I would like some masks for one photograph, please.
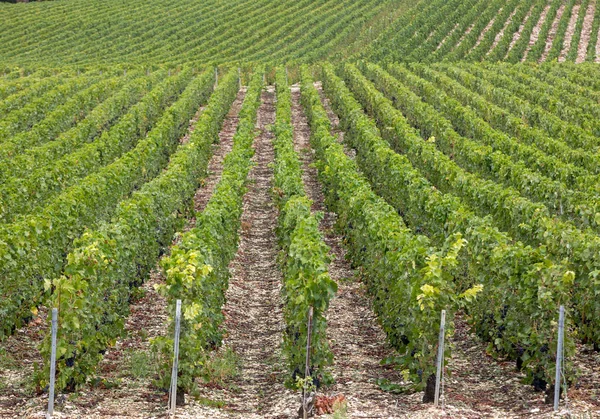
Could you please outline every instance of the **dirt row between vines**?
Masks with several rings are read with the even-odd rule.
[[[126,335],[117,341],[113,347],[108,349],[98,367],[97,377],[89,385],[75,393],[67,394],[57,394],[55,405],[55,416],[69,418],[151,417],[164,414],[168,395],[153,385],[153,369],[149,342],[151,338],[164,335],[167,329],[168,317],[166,300],[155,291],[154,286],[165,281],[158,266],[151,273],[147,281],[139,289],[139,298],[132,302],[125,326]],[[14,418],[29,417],[43,417],[47,404],[47,393],[40,394],[31,384],[34,363],[41,364],[42,360],[37,347],[48,331],[47,307],[41,307],[37,317],[1,344],[2,363],[0,374],[0,417]],[[224,122],[219,135],[219,144],[213,145],[213,153],[208,166],[208,175],[194,196],[195,210],[202,211],[221,175],[223,158],[232,149],[232,139],[237,127],[238,117],[245,94],[245,89],[241,89]],[[190,122],[189,130],[180,140],[181,145],[188,142],[203,108],[202,106]],[[187,220],[185,230],[192,228],[195,218]]]

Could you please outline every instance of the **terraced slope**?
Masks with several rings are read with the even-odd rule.
[[[595,0],[496,0],[492,1],[472,0],[436,0],[430,2],[422,1],[398,19],[371,44],[363,56],[373,61],[433,62],[466,60],[473,61],[543,62],[552,60],[582,62],[599,60],[598,47],[598,38],[600,23],[600,8]]]
[[[42,64],[46,66],[68,64],[131,63],[238,62],[272,62],[307,61],[344,56],[346,52],[373,39],[385,23],[405,9],[407,0],[314,1],[234,0],[216,1],[177,0],[166,3],[158,0],[125,2],[114,0],[72,0],[3,6],[0,27],[0,62],[23,65]]]

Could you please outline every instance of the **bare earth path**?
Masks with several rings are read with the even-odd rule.
[[[532,47],[538,40],[541,28],[546,20],[546,17],[548,13],[550,8],[550,4],[547,4],[544,8],[540,16],[531,33],[529,43],[528,41],[528,46],[525,51],[521,60],[521,63],[525,61]]]
[[[211,408],[194,402],[178,411],[178,417],[227,418],[291,418],[299,405],[298,396],[283,386],[285,368],[280,350],[284,328],[280,291],[282,278],[277,264],[277,242],[275,234],[278,213],[271,195],[273,172],[271,165],[274,155],[272,140],[273,136],[268,127],[275,122],[274,89],[270,86],[263,94],[257,122],[260,133],[255,140],[255,166],[251,169],[249,189],[245,196],[238,252],[230,265],[231,275],[224,308],[226,336],[223,344],[232,348],[241,360],[241,375],[226,389],[202,388],[202,396],[224,402],[225,406],[221,409]]]
[[[558,30],[559,23],[565,10],[565,5],[564,3],[559,6],[555,18],[548,33],[548,38],[547,36],[545,48],[539,61],[540,63],[546,61],[546,57],[547,58],[552,47],[553,42]]]
[[[586,11],[583,23],[581,36],[578,48],[576,63],[581,63],[585,61],[587,53],[587,49],[591,38],[591,34],[594,15],[595,9],[598,5],[596,3],[590,2]]]
[[[348,401],[349,413],[352,417],[397,417],[405,407],[398,408],[395,395],[380,390],[376,383],[378,377],[398,381],[398,373],[380,365],[380,360],[392,353],[385,343],[385,335],[380,328],[370,307],[370,302],[362,285],[345,258],[345,252],[342,246],[342,237],[334,231],[336,214],[326,210],[322,190],[317,178],[317,171],[312,165],[314,161],[313,151],[310,146],[310,132],[307,120],[300,104],[300,95],[298,87],[292,87],[292,120],[294,127],[294,145],[301,158],[303,167],[303,179],[307,195],[314,201],[313,210],[325,212],[320,227],[324,234],[326,242],[335,258],[329,268],[330,275],[338,284],[338,293],[331,302],[327,315],[328,324],[327,333],[334,356],[334,365],[332,369],[335,384],[327,390],[328,395],[343,394]]]

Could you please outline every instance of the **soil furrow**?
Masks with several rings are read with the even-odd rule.
[[[580,10],[581,5],[574,5],[572,11],[563,42],[563,45],[558,60],[560,62],[564,62],[570,49],[576,25]]]
[[[202,182],[202,187],[199,188],[194,198],[194,207],[196,211],[203,211],[213,193],[214,188],[220,179],[223,168],[223,161],[225,157],[231,150],[233,146],[233,137],[236,131],[238,123],[238,115],[241,109],[246,92],[246,88],[244,86],[239,92],[227,116],[219,133],[219,143],[213,145],[213,152],[207,168],[208,175]]]
[[[495,16],[492,18],[479,35],[474,45],[469,51],[466,55],[467,55],[476,49],[483,40],[486,34],[491,28],[495,22],[496,19],[499,14],[502,13],[503,7],[499,8]]]
[[[597,33],[592,35],[595,36],[596,42],[595,50],[596,54],[594,61],[596,63],[600,63],[600,28],[599,28]],[[600,7],[600,2],[596,2],[596,7]]]
[[[525,26],[528,22],[534,9],[535,9],[535,3],[529,10],[520,25],[516,32],[513,35],[513,37],[507,51],[507,55],[508,55],[514,46],[519,40],[521,38],[522,30],[523,32]]]
[[[335,384],[326,390],[328,396],[343,394],[348,401],[348,412],[350,417],[397,417],[402,411],[397,405],[395,396],[380,389],[375,381],[385,378],[396,381],[400,378],[394,371],[381,365],[380,361],[394,352],[385,344],[385,335],[378,324],[366,292],[345,257],[345,251],[342,246],[342,237],[335,232],[336,214],[326,210],[322,191],[317,176],[317,171],[314,165],[314,153],[310,145],[310,131],[307,120],[300,104],[300,93],[298,87],[292,87],[292,119],[294,127],[294,145],[301,158],[305,188],[308,196],[313,200],[313,209],[325,212],[320,224],[326,243],[331,249],[331,253],[334,258],[329,267],[329,274],[338,284],[338,293],[332,300],[327,315],[327,334],[334,356],[334,364],[332,370]]]
[[[508,27],[512,22],[513,18],[517,11],[516,7],[510,14],[501,30],[497,33],[491,47],[490,48],[486,53],[486,55],[489,55],[496,47],[500,41],[503,37],[505,32]]]
[[[273,176],[272,162],[274,158],[273,137],[270,127],[275,122],[274,89],[271,85],[262,95],[262,102],[258,112],[257,124],[259,133],[254,142],[255,154],[253,158],[255,165],[249,173],[249,189],[244,198],[239,247],[236,256],[230,265],[231,275],[224,308],[226,336],[222,346],[232,348],[240,360],[240,375],[225,389],[202,388],[201,396],[221,401],[224,405],[222,409],[213,408],[194,402],[182,410],[182,417],[203,417],[284,418],[292,416],[299,405],[299,396],[284,387],[285,369],[281,348],[284,325],[280,292],[282,279],[277,262],[278,248],[275,234],[278,212],[271,193]]]
[[[552,46],[555,36],[556,36],[559,24],[566,7],[564,3],[559,6],[555,18],[548,33],[548,38],[547,36],[545,48],[539,61],[540,63],[545,61],[548,56]]]
[[[547,15],[550,9],[551,5],[547,4],[544,8],[536,24],[532,30],[528,44],[528,46],[525,51],[521,60],[521,63],[525,61],[532,47],[537,41],[543,25],[546,20]]]
[[[595,8],[598,5],[593,2],[590,2],[586,11],[583,23],[581,36],[577,54],[576,63],[581,63],[585,61],[587,53],[587,49],[591,38],[592,25],[595,12]]]
[[[332,109],[329,100],[326,96],[323,89],[321,81],[313,83],[318,92],[322,103],[325,110],[331,123],[332,129],[331,134],[337,138],[339,143],[343,145],[344,152],[349,158],[354,159],[356,155],[356,151],[346,145],[344,141],[344,137],[345,133],[340,127],[340,122],[338,117]]]

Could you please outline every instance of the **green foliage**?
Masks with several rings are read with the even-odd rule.
[[[259,0],[252,2],[235,0],[198,2],[191,0],[177,0],[167,3],[156,0],[147,1],[141,8],[115,0],[74,0],[67,6],[59,2],[28,5],[29,14],[20,7],[3,9],[3,30],[0,34],[0,62],[10,69],[10,64],[61,66],[67,64],[88,65],[121,63],[146,65],[150,63],[177,64],[194,62],[203,63],[257,63],[312,62],[325,58],[343,59],[360,36],[383,27],[379,22],[388,20],[387,10],[394,10],[410,2],[403,0],[364,0],[356,1],[312,0],[290,1]]]
[[[311,125],[311,141],[317,153],[319,174],[326,196],[328,206],[338,214],[338,223],[344,234],[349,255],[354,265],[361,267],[367,286],[373,298],[373,307],[391,344],[400,352],[399,360],[409,372],[419,388],[424,387],[425,381],[421,379],[435,372],[435,346],[437,342],[440,308],[446,308],[449,320],[458,306],[459,297],[454,280],[457,269],[456,258],[464,243],[459,235],[450,236],[441,249],[437,252],[426,237],[413,234],[400,217],[395,209],[374,193],[367,181],[359,174],[357,164],[345,155],[342,147],[330,133],[331,126],[309,73],[305,68],[302,79],[302,101]],[[338,85],[330,90],[334,104],[346,102],[349,94]]]
[[[88,230],[75,243],[74,249],[69,253],[63,275],[47,282],[47,288],[52,287],[51,306],[58,307],[61,322],[57,339],[57,388],[73,388],[83,383],[93,373],[102,353],[122,332],[132,288],[141,282],[155,264],[161,250],[170,243],[173,233],[181,223],[179,214],[185,210],[198,185],[200,176],[205,169],[212,144],[226,111],[204,113],[189,143],[179,146],[176,152],[169,158],[188,126],[189,121],[206,97],[206,84],[212,85],[212,71],[191,81],[174,105],[166,111],[154,128],[126,157],[116,162],[119,174],[127,175],[127,169],[135,169],[153,177],[128,199],[119,204],[112,220],[103,224],[94,231]],[[228,108],[235,94],[235,78],[231,76],[222,83],[234,93],[216,92],[213,96],[218,108]],[[45,361],[49,361],[50,343],[48,335],[40,348]],[[40,384],[45,385],[48,367],[46,362],[45,373],[38,377]],[[143,166],[136,169],[136,161]],[[168,161],[167,169],[161,171]]]
[[[563,1],[561,0],[552,0],[552,1],[544,22],[541,26],[537,41],[531,47],[526,57],[526,61],[531,62],[537,62],[541,59],[546,47],[546,42],[559,8]]]
[[[166,163],[179,138],[187,127],[191,116],[196,110],[193,106],[193,99],[201,100],[212,86],[212,71],[197,79],[184,101],[163,113],[164,106],[175,98],[186,86],[192,76],[192,70],[184,70],[182,73],[167,79],[116,126],[104,133],[99,141],[91,143],[89,147],[102,147],[107,156],[96,153],[76,153],[79,158],[69,162],[65,167],[64,182],[68,181],[66,170],[87,175],[85,160],[93,162],[91,173],[74,185],[63,191],[37,212],[18,218],[14,223],[0,225],[0,259],[4,262],[0,267],[3,280],[0,284],[0,289],[4,298],[0,302],[0,324],[3,335],[9,333],[30,315],[30,310],[38,304],[43,294],[43,282],[60,274],[66,259],[66,255],[73,247],[73,240],[81,235],[86,228],[92,228],[103,220],[108,220],[113,213],[118,202],[147,181],[157,175]],[[111,150],[118,152],[123,147],[129,148],[145,134],[149,134],[137,143],[136,147],[112,163],[102,166],[103,157],[109,157]],[[191,107],[184,109],[184,104]]]
[[[239,116],[238,126],[233,139],[233,148],[225,158],[221,178],[203,212],[196,214],[196,227],[181,235],[180,243],[172,247],[170,254],[159,262],[166,276],[166,283],[159,287],[159,291],[167,297],[172,315],[178,298],[182,301],[182,309],[178,387],[193,393],[196,388],[195,378],[202,376],[209,355],[207,351],[220,345],[222,341],[223,306],[229,278],[228,264],[233,258],[237,249],[243,198],[246,191],[247,176],[252,165],[251,158],[254,152],[252,145],[255,135],[255,123],[262,90],[262,69],[258,68],[251,80]],[[159,337],[153,342],[154,347],[164,355],[165,362],[161,367],[160,384],[167,388],[170,381],[173,340],[172,335],[174,318],[171,318],[171,331],[167,337]],[[221,90],[227,101],[217,100],[209,115],[225,116],[237,89],[237,75],[231,72],[229,78],[221,81],[215,95]],[[218,129],[211,137],[218,135]],[[208,107],[203,116],[209,112]]]
[[[561,261],[576,273],[573,297],[574,315],[579,334],[585,341],[600,342],[600,329],[598,321],[600,314],[600,305],[596,296],[600,294],[600,284],[597,279],[600,268],[600,242],[596,233],[588,229],[579,229],[573,223],[553,217],[545,206],[530,201],[520,196],[516,190],[477,178],[470,173],[459,170],[452,164],[437,164],[435,159],[429,159],[420,152],[416,156],[423,161],[423,172],[441,189],[457,195],[470,204],[473,209],[483,215],[491,215],[494,223],[510,233],[516,238],[535,245],[542,245],[541,250]],[[435,80],[438,85],[454,87],[451,83],[447,83],[445,78],[437,79],[433,72],[422,67],[416,67],[417,73],[427,78]],[[402,80],[409,76],[405,69],[398,67],[391,67],[391,71]],[[396,95],[395,90],[387,93]],[[404,147],[399,142],[398,147]]]
[[[53,86],[47,86],[47,92],[44,94],[37,94],[31,97],[32,100],[9,112],[0,120],[0,142],[3,148],[11,146],[10,138],[16,134],[27,131],[65,101],[73,96],[79,90],[84,89],[92,84],[98,82],[98,77],[80,77],[66,80],[64,83],[59,83]],[[43,127],[45,129],[53,130],[58,128],[52,125]],[[39,135],[35,130],[32,135]]]
[[[546,59],[548,61],[557,60],[559,57],[563,48],[565,35],[566,33],[573,9],[573,8],[578,0],[569,0],[564,6],[564,11],[559,22],[550,50]]]
[[[302,174],[301,164],[293,144],[293,128],[291,124],[291,97],[284,69],[279,68],[276,75],[277,99],[274,147],[275,151],[274,174],[274,191],[279,209],[279,216],[277,234],[282,253],[280,262],[283,275],[283,285],[284,317],[287,324],[283,348],[289,367],[288,385],[293,385],[294,377],[299,378],[304,376],[307,338],[307,319],[310,306],[314,308],[310,360],[310,375],[324,385],[332,381],[331,376],[324,368],[333,363],[333,355],[329,348],[326,335],[327,325],[325,315],[330,302],[337,290],[337,285],[328,274],[329,250],[320,231],[318,218],[311,211],[312,201],[305,196]]]
[[[346,99],[338,92],[346,88],[327,66],[324,72],[325,89],[332,92],[334,106],[338,110],[347,133],[345,137],[357,151],[357,161],[378,192],[397,208],[415,228],[423,229],[436,243],[441,243],[452,235],[464,235],[466,251],[461,262],[466,281],[460,285],[463,290],[469,287],[483,285],[482,295],[468,306],[476,329],[483,338],[493,340],[497,350],[512,357],[518,357],[521,350],[539,355],[530,357],[524,365],[530,372],[550,378],[553,373],[553,360],[546,352],[536,352],[549,342],[555,334],[556,307],[566,302],[573,285],[564,281],[566,267],[553,263],[545,257],[544,249],[531,249],[495,228],[491,219],[478,217],[472,210],[451,194],[442,194],[419,173],[425,173],[437,188],[454,192],[451,188],[441,186],[462,185],[470,190],[478,185],[476,177],[463,171],[445,155],[436,149],[437,138],[425,142],[407,122],[402,114],[351,65],[345,65],[344,70],[345,79],[356,95],[378,122],[384,136],[396,150],[402,150],[407,156],[395,154],[381,137],[375,123],[364,115],[359,104],[346,91]],[[396,98],[402,97],[398,85],[377,66],[367,65],[366,73],[377,79],[377,84]],[[467,301],[473,296],[470,291],[460,295]],[[439,126],[435,119],[429,118],[430,126]],[[543,293],[540,287],[543,282]]]
[[[140,100],[157,81],[165,76],[165,71],[154,72],[151,78],[143,77],[133,77],[129,80],[124,80],[125,86],[118,92],[97,106],[82,120],[76,126],[61,134],[52,141],[46,142],[40,145],[22,150],[19,154],[0,161],[0,179],[4,181],[10,179],[31,177],[34,170],[46,169],[55,161],[68,154],[73,152],[86,143],[93,141],[104,131],[109,129],[133,105]]]

